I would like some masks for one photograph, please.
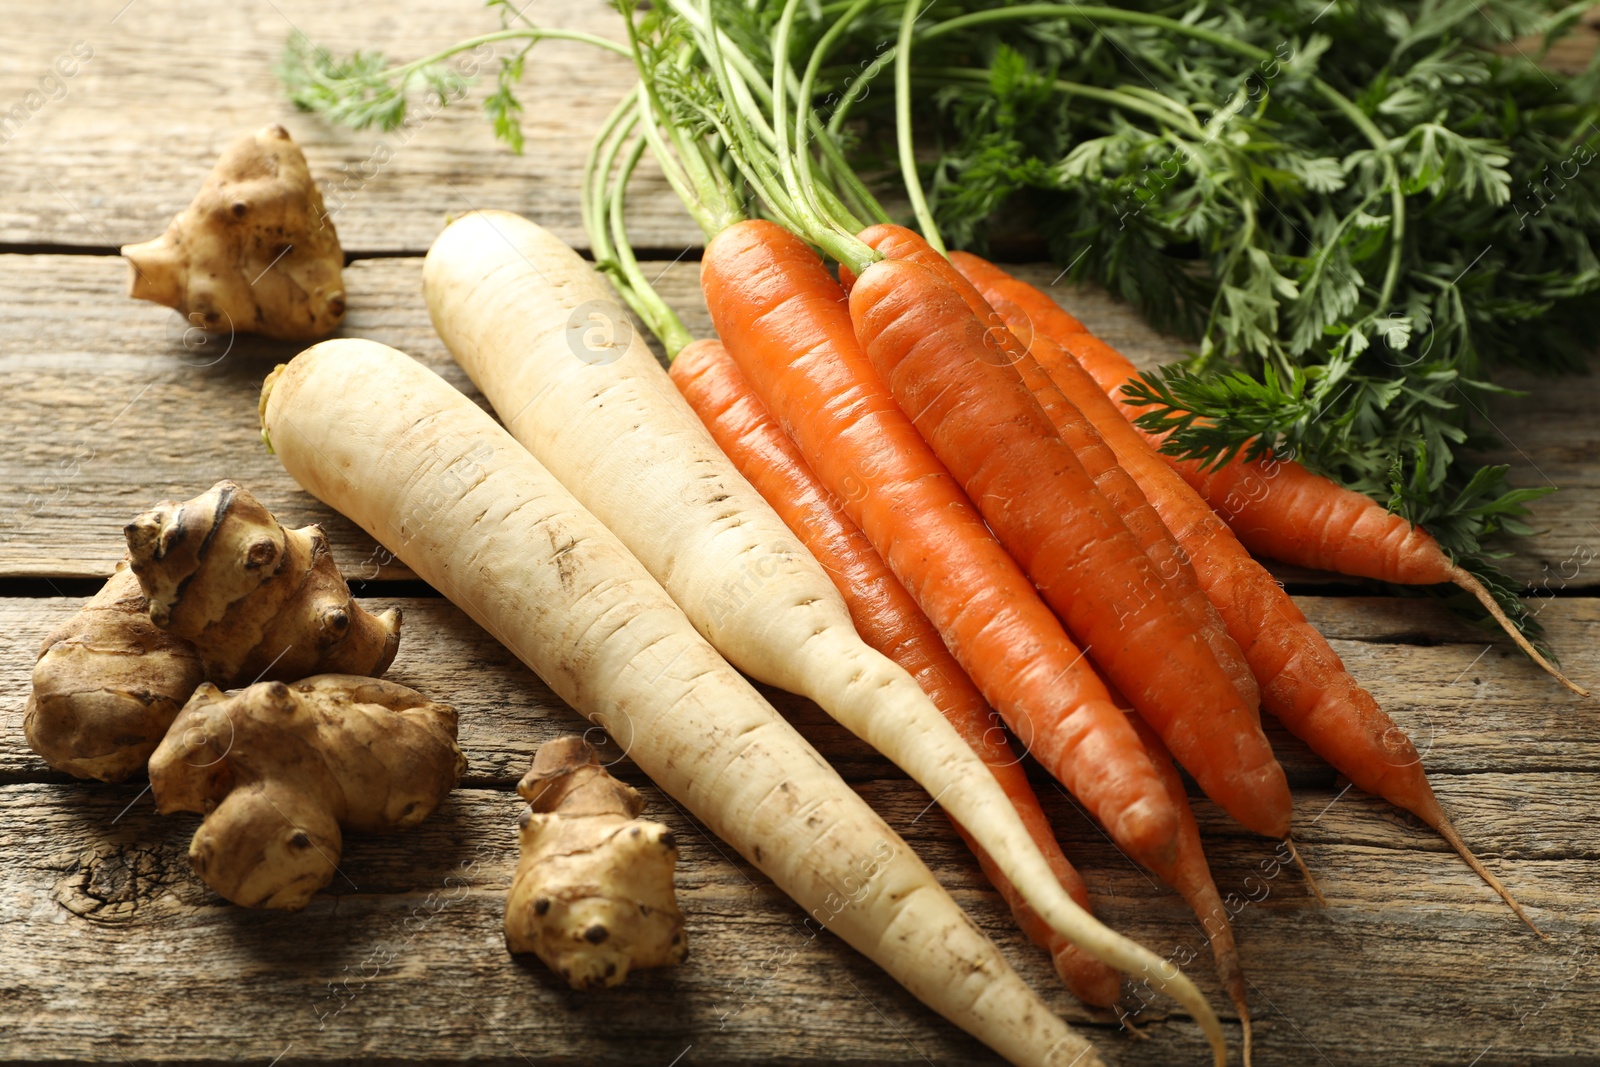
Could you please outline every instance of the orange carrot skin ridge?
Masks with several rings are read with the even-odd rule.
[[[1441,584],[1453,581],[1449,561],[1431,535],[1362,494],[1343,488],[1292,460],[1268,457],[1251,460],[1238,457],[1216,470],[1203,471],[1199,461],[1163,457],[1203,499],[1226,520],[1244,546],[1255,554],[1317,569],[1403,584]],[[1131,422],[1145,410],[1125,402],[1120,389],[1138,370],[1117,350],[1084,331],[1061,341]],[[1156,448],[1162,437],[1138,431]]]
[[[1237,460],[1206,473],[1197,461],[1179,461],[1174,465],[1201,497],[1222,514],[1242,543],[1253,553],[1312,568],[1403,584],[1445,584],[1455,580],[1449,559],[1431,535],[1363,494],[1343,487],[1291,460],[1266,457],[1255,460]]]
[[[721,448],[825,568],[843,596],[862,639],[908,671],[994,773],[1063,886],[1085,911],[1091,908],[1086,883],[1061,850],[1019,760],[1012,751],[1000,721],[952,657],[936,631],[866,538],[812,473],[798,449],[766,411],[720,342],[700,339],[685,347],[672,362],[669,374]],[[1043,923],[981,848],[958,826],[984,871],[1007,902],[1026,936],[1049,952],[1062,979],[1082,1001],[1108,1008],[1120,995],[1120,974],[1071,944]]]
[[[972,498],[998,536],[1099,665],[1166,741],[1208,794],[1248,829],[1277,838],[1288,834],[1292,810],[1288,785],[1258,722],[1116,513],[1054,430],[1015,371],[983,357],[985,328],[954,288],[917,263],[889,259],[876,262],[858,278],[850,296],[851,311],[862,346],[906,414]]]
[[[1120,516],[1251,709],[1260,709],[1259,685],[1215,608],[1206,597],[1188,560],[1137,484],[1119,464],[1093,423],[1066,398],[1041,365],[1046,356],[1018,343],[996,311],[950,261],[913,230],[893,224],[879,224],[865,230],[857,237],[888,258],[909,260],[927,266],[954,287],[988,329],[985,335],[986,350],[1016,369],[1062,440],[1068,445]],[[854,280],[847,267],[840,266],[841,279]],[[1036,336],[1034,350],[1042,345]]]
[[[1350,675],[1333,649],[1207,504],[1130,425],[1098,384],[1086,391],[1065,374],[1057,383],[1090,416],[1187,552],[1206,591],[1216,605],[1261,683],[1264,707],[1356,786],[1409,810],[1436,829],[1447,820],[1421,768],[1421,760],[1409,738]],[[1067,322],[1078,321],[1061,312],[1047,295],[973,255],[956,253],[952,260],[991,302],[1024,345],[1039,335],[1049,336],[1080,362],[1082,371],[1123,356],[1086,332],[1066,333]]]
[[[842,292],[814,252],[794,235],[769,221],[746,221],[726,228],[708,244],[702,262],[702,284],[715,328],[756,395],[941,634],[958,663],[1042,765],[1080,799],[1120,846],[1142,862],[1159,862],[1174,851],[1178,816],[1147,753],[1059,623],[898,407],[858,345]]]
[[[1455,580],[1450,561],[1431,535],[1362,494],[1338,485],[1292,460],[1268,456],[1249,461],[1239,456],[1216,470],[1204,471],[1199,461],[1162,456],[1209,505],[1222,515],[1239,540],[1254,554],[1311,568],[1402,584],[1446,584]],[[1007,295],[1030,315],[1039,315],[1033,330],[1066,347],[1130,422],[1147,410],[1126,402],[1120,388],[1139,371],[1119,352],[1088,332],[1079,321],[1035,289],[1036,299],[1011,291]],[[964,271],[979,258],[958,252]],[[1155,447],[1162,437],[1136,429]]]

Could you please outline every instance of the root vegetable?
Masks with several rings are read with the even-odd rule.
[[[906,417],[860,348],[839,287],[818,257],[801,239],[770,222],[759,220],[732,225],[707,244],[701,280],[717,331],[753,390],[934,625],[961,667],[1034,757],[1089,809],[1121,849],[1150,866],[1175,851],[1178,819],[1156,769],[1092,668],[1023,572],[992,534],[971,502]]]
[[[366,831],[408,828],[423,821],[458,783],[466,763],[455,743],[457,724],[455,709],[393,682],[348,675],[320,675],[295,683],[263,682],[229,695],[204,683],[184,707],[149,763],[152,791],[160,813],[188,811],[206,815],[190,844],[189,857],[196,872],[223,897],[242,906],[296,910],[335,875],[342,848],[341,827]]]
[[[850,310],[862,347],[906,414],[956,479],[1086,652],[1158,732],[1205,792],[1244,826],[1263,835],[1282,839],[1289,831],[1292,807],[1288,783],[1261,729],[1258,711],[1243,699],[1172,591],[1069,448],[1059,437],[1017,372],[986,357],[985,327],[954,287],[925,266],[904,259],[885,259],[862,272],[851,291]]]
[[[536,460],[474,403],[404,355],[370,341],[340,340],[314,346],[268,380],[263,405],[264,428],[286,469],[307,489],[366,529],[527,663],[564,700],[627,745],[628,754],[658,785],[768,876],[809,914],[808,927],[824,926],[879,964],[922,1001],[1015,1063],[1098,1064],[1092,1050],[1033,994],[903,842],[752,687],[716,653],[635,557]]]
[[[683,915],[677,905],[672,884],[678,849],[671,830],[661,823],[638,818],[644,803],[637,790],[609,775],[583,737],[569,735],[544,743],[517,791],[531,806],[521,820],[520,859],[507,902],[504,927],[509,952],[533,952],[575,989],[586,990],[619,986],[632,969],[681,964],[687,954]]]
[[[1003,724],[947,649],[937,631],[866,538],[813,473],[796,446],[766,410],[720,341],[701,339],[683,348],[672,361],[670,376],[727,455],[821,563],[838,588],[863,639],[906,669],[991,769],[1062,884],[1085,911],[1091,910],[1087,886],[1061,850],[1023,766],[1007,739]],[[1120,997],[1120,975],[1044,925],[973,837],[958,827],[986,874],[1009,905],[1023,932],[1052,955],[1059,975],[1079,998],[1098,1007],[1109,1007]]]
[[[821,567],[713,442],[629,321],[601,275],[558,238],[519,215],[476,211],[451,224],[429,250],[423,286],[435,327],[456,358],[502,416],[513,436],[631,550],[729,663],[757,679],[809,698],[912,777],[982,845],[1044,923],[1100,960],[1126,971],[1145,972],[1156,958],[1091,918],[1064,889],[991,772],[905,671],[862,641],[838,592]],[[1199,992],[1179,974],[1171,988],[1202,1020],[1215,1021]]]
[[[1020,341],[1029,345],[1037,334],[1052,338],[1066,358],[1045,367],[1057,384],[1092,420],[1193,561],[1202,586],[1218,608],[1260,682],[1264,707],[1360,789],[1380,796],[1414,814],[1436,830],[1531,929],[1538,929],[1502,882],[1471,852],[1434,794],[1412,741],[1352,676],[1331,646],[1207,504],[1124,418],[1108,393],[1127,379],[1104,374],[1125,358],[1064,314],[1049,296],[974,256],[956,252],[955,263],[985,295]]]
[[[1019,343],[996,312],[953,263],[913,230],[891,224],[880,224],[862,231],[860,238],[887,258],[904,259],[923,265],[950,284],[987,329],[984,336],[985,351],[992,361],[1013,367],[1061,439],[1068,446],[1134,536],[1154,568],[1249,708],[1259,713],[1260,689],[1243,655],[1214,606],[1206,597],[1189,561],[1139,487],[1117,461],[1114,454],[1089,419],[1068,400],[1035,359],[1033,352]],[[847,266],[840,266],[840,285],[849,293],[855,279]],[[1041,343],[1036,334],[1034,349]]]
[[[157,628],[149,618],[147,601],[127,561],[123,559],[106,585],[75,615],[43,640],[33,674],[33,689],[24,712],[24,730],[29,746],[52,767],[81,777],[116,783],[142,769],[171,723],[205,675],[200,657],[190,642]]]
[[[1271,456],[1250,460],[1237,456],[1213,468],[1158,451],[1167,435],[1139,429],[1135,432],[1211,508],[1224,518],[1234,535],[1251,553],[1311,568],[1406,585],[1455,585],[1474,596],[1489,615],[1537,665],[1574,693],[1587,697],[1588,691],[1565,676],[1528,639],[1479,579],[1454,562],[1430,533],[1363,494],[1349,490],[1287,458]],[[1135,365],[1035,288],[970,253],[954,253],[959,268],[994,301],[1008,303],[1020,329],[1064,350],[1076,373],[1087,373],[1112,402],[1111,408],[1132,423],[1147,411],[1124,394],[1124,386],[1140,383]]]
[[[255,333],[282,339],[307,340],[326,335],[338,326],[346,307],[342,279],[343,255],[335,229],[301,151],[283,127],[274,123],[236,141],[226,149],[189,207],[175,217],[161,238],[120,249],[132,266],[129,295],[177,309],[190,324],[215,332]]]
[[[393,660],[399,641],[400,612],[395,608],[373,617],[352,598],[319,526],[288,530],[250,493],[231,481],[224,481],[183,503],[164,502],[137,517],[125,529],[133,569],[149,601],[150,618],[165,630],[194,643],[204,661],[209,680],[224,689],[265,679],[291,680],[320,672],[380,676]]]

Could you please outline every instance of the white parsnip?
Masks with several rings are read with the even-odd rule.
[[[1046,924],[1105,963],[1149,979],[1183,1003],[1205,1027],[1220,1065],[1225,1054],[1220,1024],[1190,981],[1144,948],[1104,927],[1076,904],[1057,880],[992,773],[906,672],[862,641],[834,584],[797,538],[719,449],[636,331],[604,278],[560,239],[525,218],[504,211],[473,212],[452,223],[431,247],[424,267],[424,289],[435,329],[515,437],[635,554],[711,644],[741,671],[764,682],[807,697],[909,774],[985,848]]]
[[[337,340],[315,345],[267,380],[262,399],[262,426],[285,467],[300,484],[380,540],[540,675],[561,698],[627,745],[628,754],[655,782],[786,891],[818,923],[875,961],[925,1003],[1017,1064],[1098,1065],[1094,1051],[1035,996],[905,844],[750,685],[699,635],[677,605],[617,538],[483,411],[436,375],[393,349],[369,341]]]

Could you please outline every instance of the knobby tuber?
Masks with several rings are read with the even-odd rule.
[[[531,805],[521,821],[519,863],[508,898],[504,926],[509,952],[534,953],[575,989],[586,990],[617,986],[631,969],[666,966],[683,962],[687,953],[683,916],[675,901],[673,881],[677,852],[672,832],[662,824],[637,818],[644,804],[637,790],[611,776],[599,763],[595,752],[580,736],[566,736],[543,744],[517,790]]]
[[[33,674],[33,689],[24,711],[24,730],[29,746],[52,767],[80,777],[116,782],[142,768],[177,714],[204,677],[200,656],[190,643],[155,626],[149,617],[147,601],[135,576],[124,559],[104,587],[74,616],[44,639]]]
[[[287,530],[251,493],[228,480],[181,504],[165,501],[136,518],[124,528],[134,571],[149,601],[150,617],[159,627],[193,642],[205,664],[208,680],[224,688],[268,678],[288,681],[320,672],[380,676],[393,660],[398,645],[400,613],[394,608],[374,617],[354,601],[332,557],[325,534],[316,526]]]
[[[336,329],[346,309],[342,278],[343,253],[336,233],[301,151],[284,128],[274,123],[237,140],[227,148],[187,209],[177,215],[160,238],[120,249],[132,266],[129,295],[177,309],[190,324],[211,331],[232,331],[293,340],[312,340]]]
[[[409,828],[426,818],[458,782],[466,764],[456,744],[456,710],[397,683],[348,675],[320,675],[294,683],[264,682],[228,695],[203,683],[178,716],[150,761],[151,787],[160,813],[187,811],[205,814],[188,850],[191,864],[204,881],[229,901],[249,907],[297,910],[334,877],[342,850],[341,828],[368,831]]]

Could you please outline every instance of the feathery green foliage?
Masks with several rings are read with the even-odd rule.
[[[985,252],[992,233],[1037,232],[1073,279],[1096,281],[1193,346],[1190,358],[1128,387],[1149,408],[1142,425],[1172,431],[1167,450],[1215,464],[1239,454],[1288,454],[1423,525],[1533,631],[1484,537],[1525,531],[1526,504],[1551,488],[1510,488],[1504,466],[1479,467],[1472,457],[1495,443],[1481,428],[1496,366],[1583,370],[1600,318],[1600,61],[1576,78],[1542,70],[1515,37],[1568,30],[1582,10],[1527,0],[1194,0],[1184,5],[1138,0],[1111,6],[933,0],[920,12],[914,35],[915,129],[934,218],[949,245]],[[798,72],[842,13],[852,18],[818,62],[811,100],[821,125],[806,142],[821,179],[866,218],[883,210],[842,166],[846,159],[879,190],[892,190],[893,101],[888,78],[902,3],[806,0],[792,20],[785,61]],[[766,98],[782,0],[661,0],[650,10],[618,5],[642,37],[657,101],[715,168],[736,135],[750,137],[691,24],[709,17],[720,31],[723,51],[757,72],[740,90]],[[485,106],[500,139],[520,150],[522,114],[516,91],[527,49],[543,36],[595,39],[532,26],[503,0],[491,0],[503,29],[408,65],[389,67],[372,51],[339,58],[292,40],[282,72],[294,102],[351,125],[398,125],[411,91],[453,87],[438,65],[463,49],[511,42]],[[776,172],[730,173],[718,178],[739,194],[781,189]]]

